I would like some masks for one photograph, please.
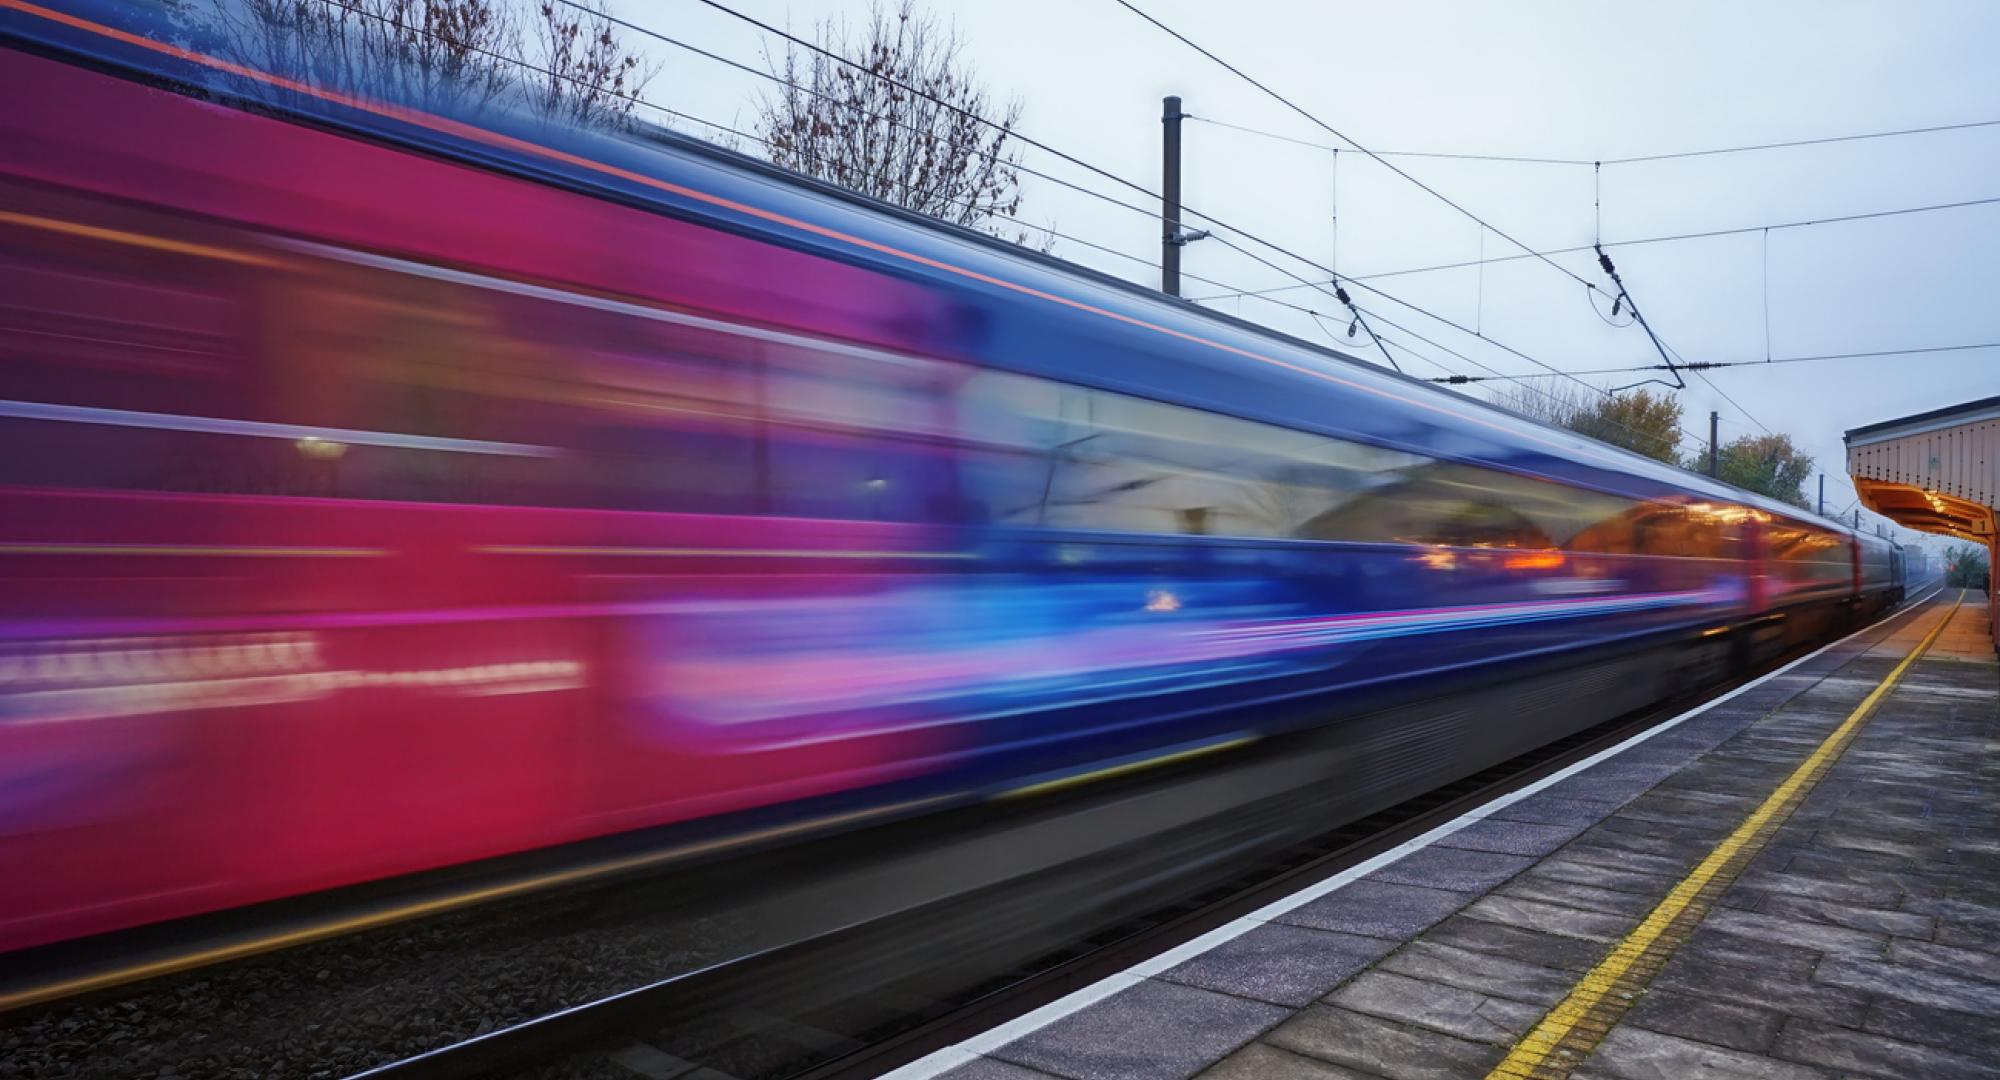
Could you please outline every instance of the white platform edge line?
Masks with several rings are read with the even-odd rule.
[[[1569,777],[1616,756],[1868,632],[1881,629],[1915,611],[1943,591],[1942,585],[1923,597],[1906,601],[1901,609],[1868,626],[1858,629],[1747,683],[1522,788],[1500,795],[1425,833],[1149,959],[1142,961],[994,1028],[886,1073],[882,1080],[927,1080],[964,1064],[1221,945],[1278,916],[1335,891],[1377,869],[1397,861]]]

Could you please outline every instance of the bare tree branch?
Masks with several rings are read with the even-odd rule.
[[[773,163],[950,222],[1027,244],[1030,233],[1010,223],[1020,213],[1019,146],[1013,134],[1023,109],[1018,99],[996,106],[962,58],[963,41],[954,28],[917,9],[914,0],[900,0],[894,8],[877,3],[864,30],[857,35],[843,20],[821,22],[816,36],[822,49],[853,61],[851,66],[809,49],[789,48],[781,62],[769,64],[780,88],[761,98],[757,131]]]
[[[501,101],[521,102],[551,121],[578,126],[620,126],[628,122],[641,90],[660,69],[624,43],[598,0],[582,0],[575,5],[554,0],[213,0],[203,27],[217,34],[230,58],[244,65],[308,83],[458,116],[475,114]],[[244,79],[240,91],[268,98],[266,87]],[[535,49],[526,48],[522,24],[528,25]],[[183,5],[180,17],[193,22],[193,12]]]

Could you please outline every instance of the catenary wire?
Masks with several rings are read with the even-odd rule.
[[[472,46],[471,51],[531,71],[581,87],[628,101],[632,104],[678,119],[694,123],[750,141],[769,145],[768,141],[728,125],[670,108],[647,100],[637,94],[612,91],[600,86],[538,66],[518,57],[509,57]],[[1029,222],[1016,220],[1009,223],[1034,230],[1119,257],[1141,263],[1150,267],[1151,262],[1118,250],[1064,233],[1049,227],[1036,225]],[[1574,378],[1567,373],[1554,368],[1522,352],[1493,339],[1475,335],[1496,346],[1547,369],[1548,374]],[[1496,377],[1508,377],[1498,375],[1496,370],[1490,366],[1471,359],[1462,353],[1437,345],[1429,339],[1404,327],[1403,331],[1425,341],[1486,371],[1496,373]],[[1440,318],[1433,313],[1378,289],[1370,288],[1370,291],[1419,313],[1434,318]],[[1311,309],[1262,297],[1253,297],[1268,303],[1301,311],[1313,316],[1315,323],[1319,323],[1320,314]],[[1442,370],[1450,372],[1450,368],[1431,357],[1421,353],[1401,342],[1397,342],[1398,347],[1403,349],[1412,355],[1423,359]],[[1367,311],[1343,299],[1343,302],[1353,314],[1356,322],[1366,326],[1366,317],[1373,315],[1378,318],[1386,318]],[[1387,349],[1386,345],[1371,327],[1369,331],[1371,338],[1383,352],[1386,359],[1400,371],[1400,367]],[[1239,246],[1230,244],[1235,250],[1264,264],[1296,278],[1291,272],[1247,251]],[[1198,280],[1208,284],[1226,288],[1228,284],[1195,275],[1187,275],[1193,280]],[[1439,381],[1461,382],[1470,381],[1485,381],[1462,376],[1453,375]],[[1281,248],[1246,234],[1246,238],[1273,248],[1285,254],[1290,255]],[[694,50],[738,67],[732,62],[701,50]],[[1587,388],[1602,393],[1606,393],[1601,388],[1576,380]],[[1447,324],[1462,331],[1465,329],[1448,320],[1439,319]],[[1318,265],[1295,255],[1291,255],[1310,265]],[[664,36],[649,33],[649,36],[661,37],[665,41]],[[322,2],[333,2],[333,0],[322,0]],[[561,0],[567,4],[571,0]],[[1322,332],[1326,329],[1321,326]]]
[[[1804,364],[1821,360],[1873,360],[1895,356],[1920,356],[1950,352],[1970,352],[1984,348],[2000,348],[2000,342],[1963,342],[1946,346],[1923,346],[1919,348],[1882,348],[1865,352],[1822,352],[1808,356],[1777,356],[1771,360],[1696,360],[1680,362],[1680,368],[1694,372],[1711,372],[1720,368],[1762,368],[1779,364]],[[1435,382],[1514,382],[1528,378],[1550,378],[1549,372],[1528,372],[1528,374],[1503,374],[1499,376],[1457,376]],[[1564,376],[1593,376],[1597,374],[1627,374],[1631,372],[1657,372],[1664,369],[1659,363],[1629,368],[1587,368],[1578,372],[1555,372]]]
[[[1568,405],[1565,400],[1543,390],[1526,379],[1552,377],[1547,374],[1532,376],[1511,376],[1464,353],[1443,344],[1373,309],[1362,308],[1376,320],[1465,362],[1490,373],[1491,378],[1472,378],[1467,381],[1509,381],[1526,391],[1538,394],[1559,405]],[[1700,437],[1684,428],[1677,428],[1678,435],[1677,446],[1681,443],[1698,446],[1705,446]],[[1600,418],[1604,422],[1641,437],[1651,437],[1647,433],[1618,421]],[[1437,382],[1455,382],[1455,379],[1432,379]]]
[[[1443,324],[1544,369],[1543,377],[1565,377],[1594,393],[1609,397],[1614,396],[1611,392],[1546,363],[1502,341],[1477,332],[1377,288],[1353,281],[1356,286]],[[1347,305],[1359,319],[1381,321],[1494,375],[1496,378],[1511,379],[1494,368],[1475,360],[1461,352],[1447,348],[1407,327],[1389,320],[1378,312],[1347,301]],[[1316,318],[1323,314],[1313,309],[1267,296],[1250,294],[1252,299],[1301,312]],[[1296,279],[1297,274],[1219,238],[1220,242],[1271,268]],[[1453,383],[1490,381],[1480,378],[1461,376],[1455,373],[1445,378],[1432,378],[1432,382]],[[1560,403],[1561,399],[1528,383],[1512,379],[1524,388]],[[1682,428],[1682,433],[1686,438],[1699,439]],[[1368,321],[1361,324],[1370,327],[1371,336],[1378,336]],[[1643,434],[1622,424],[1618,424],[1637,434]]]
[[[1347,283],[1423,315],[1453,329],[1489,344],[1544,369],[1548,376],[1564,377],[1602,395],[1613,396],[1610,390],[1587,382],[1574,373],[1559,369],[1493,337],[1477,332],[1463,324],[1420,307],[1365,282],[1350,278]],[[1649,367],[1644,370],[1663,370],[1663,367]]]
[[[1543,263],[1593,292],[1603,292],[1597,285],[1504,231],[1418,178],[1383,158],[1258,79],[1141,9],[1130,0],[1112,0],[1117,4],[1236,76],[1336,138],[1352,147],[1456,211],[1480,224],[1504,240],[1540,259]],[[1609,261],[1599,248],[1599,262],[1618,289],[1618,295],[1631,308],[1633,316],[1656,349],[1678,388],[1685,384],[1661,338],[1640,310]]]
[[[1505,374],[1495,368],[1464,353],[1437,342],[1433,339],[1392,320],[1374,309],[1350,303],[1350,308],[1358,314],[1370,320],[1371,332],[1379,338],[1381,334],[1372,330],[1372,322],[1378,322],[1395,327],[1401,331],[1447,354],[1455,357],[1473,366],[1496,376],[1507,378]],[[1265,296],[1252,295],[1248,298],[1264,303],[1286,309],[1313,317],[1316,324],[1320,318],[1335,317],[1306,306]],[[1563,400],[1531,383],[1521,381],[1520,388],[1540,395],[1560,404]],[[1480,340],[1539,364],[1541,363],[1525,354],[1491,338],[1481,336]],[[1430,313],[1393,297],[1387,297],[1429,317]],[[1548,372],[1541,377],[1566,374],[1545,364],[1541,364]],[[1606,392],[1601,388],[1593,386],[1580,380],[1576,380],[1587,389],[1601,394]],[[1431,357],[1422,357],[1435,364],[1449,373],[1452,369]],[[1643,434],[1620,423],[1619,426],[1637,434]],[[1683,435],[1688,438],[1695,437],[1683,429]],[[1279,268],[1281,273],[1289,272]],[[1451,381],[1435,379],[1431,381]],[[1401,346],[1408,350],[1408,345]]]
[[[717,0],[697,0],[702,4],[871,77],[880,79],[907,92],[924,98],[975,123],[1008,133],[1030,145],[1154,199],[1160,196],[1144,186],[1067,153],[1005,125],[1001,125],[873,70],[867,66],[770,24],[743,13]],[[1364,154],[1372,154],[1368,149],[1355,142],[1233,66],[1148,15],[1125,0],[1114,0],[1144,19],[1185,43],[1298,112]],[[1338,286],[1339,280],[1330,269],[1272,242],[1191,207],[1183,206],[1184,216],[1201,218],[1220,228],[1329,274],[1332,279],[1327,284]],[[1534,250],[1408,174],[1385,162],[1381,163],[1388,168],[1531,255]],[[1552,267],[1593,291],[1603,291],[1599,287],[1550,259],[1542,258]],[[668,40],[665,35],[623,20],[615,20],[620,24],[646,35]],[[1371,290],[1411,309],[1435,318],[1439,317],[1415,305],[1377,290]],[[1517,350],[1508,350],[1550,371],[1558,370]],[[1666,349],[1648,325],[1647,330],[1665,360],[1667,356]],[[1118,200],[1109,201],[1152,217],[1152,212]],[[567,5],[588,11],[578,0],[558,0]],[[1594,391],[1608,395],[1610,391],[1581,382]],[[1304,284],[1308,284],[1303,277],[1286,271],[1287,275]],[[1384,348],[1383,353],[1393,366],[1400,367]],[[1442,322],[1464,331],[1458,324],[1439,318]],[[1109,198],[1084,187],[1083,190],[1101,198]],[[1631,298],[1620,289],[1627,303],[1632,304]],[[1239,245],[1227,245],[1245,254]],[[1669,362],[1665,366],[1670,372],[1674,366]],[[1077,186],[1064,181],[1056,181],[1072,187]],[[1324,291],[1320,285],[1309,286]],[[757,73],[771,78],[768,73]],[[1361,319],[1358,310],[1355,318]],[[1267,265],[1275,265],[1260,259]]]
[[[791,82],[777,74],[720,54],[612,14],[596,12],[578,0],[555,0],[580,11],[588,12],[620,27],[702,57],[757,78],[775,83],[827,101],[836,99],[809,86]],[[1027,145],[1035,147],[1096,174],[1105,176],[1154,199],[1160,197],[1144,187],[1048,146],[1017,131],[958,108],[930,95],[924,95],[880,73],[868,72],[872,76],[909,91],[996,130],[1004,130]],[[1015,162],[1009,167],[1084,195],[1150,218],[1160,217],[1158,211],[1138,205],[1076,182]],[[886,115],[860,110],[860,115],[871,120],[881,120],[909,132],[935,139],[934,134]],[[782,32],[774,31],[787,39],[852,66],[853,62]],[[760,28],[767,26],[751,17],[730,12]],[[728,10],[720,5],[710,3],[719,10]],[[853,108],[843,102],[842,108]]]
[[[1793,140],[1608,159],[1604,159],[1604,164],[1629,164],[1710,156],[1856,141],[1860,141],[2000,126],[2000,120],[1981,120],[1956,123]]]
[[[741,129],[651,101],[636,93],[614,91],[533,63],[519,57],[510,56],[463,43],[455,43],[465,50],[585,89],[604,94],[674,119],[701,125],[746,141],[770,147],[769,140]],[[1009,218],[1007,223],[1151,268],[1157,265],[1151,260],[1047,226],[1016,218]],[[767,78],[771,76],[731,60],[660,35],[654,35],[707,57]],[[1232,287],[1215,279],[1185,272],[1187,279],[1222,288]],[[947,200],[951,205],[971,209],[977,205],[967,200]],[[365,18],[386,22],[385,17],[374,13],[356,11]],[[1111,199],[1115,203],[1151,216],[1151,212]],[[882,174],[858,170],[874,179],[890,179]],[[1078,186],[1050,176],[1053,182],[1073,187]],[[1078,187],[1082,192],[1108,198],[1090,189]],[[432,31],[416,30],[421,34],[436,36]],[[611,16],[604,16],[621,25],[627,25]],[[805,152],[805,156],[819,158],[823,156]],[[340,0],[319,0],[331,4]]]
[[[1598,289],[1596,285],[1546,256],[1537,256],[1535,249],[1487,222],[1476,214],[1411,174],[1391,163],[1246,72],[1138,7],[1129,0],[1112,1],[1236,76],[1362,154],[1369,157],[1461,214],[1485,226],[1498,236],[1532,256],[1536,256],[1560,273],[1591,289]],[[701,0],[710,4],[716,0]]]
[[[464,46],[468,51],[583,88],[606,94],[670,117],[702,125],[754,143],[771,146],[770,141],[737,128],[652,102],[635,93],[614,91],[534,64],[522,58],[503,55],[475,46]],[[698,54],[761,77],[773,79],[785,85],[811,93],[810,88],[800,87],[781,78],[707,51],[686,44],[662,34],[639,27],[617,17],[595,12],[586,7],[581,7],[571,0],[559,1],[591,14],[600,16],[613,23],[667,43],[684,47]],[[1035,230],[1045,234],[1151,267],[1153,263],[1149,260],[1044,226],[1017,219],[1009,219],[1009,224]],[[1093,195],[1151,218],[1157,216],[1152,212],[1062,179],[1048,176],[1024,168],[1023,170],[1087,194]],[[1261,257],[1243,252],[1264,265],[1301,281],[1305,279]],[[1189,279],[1223,289],[1231,288],[1229,284],[1195,274],[1184,274]],[[1249,239],[1294,258],[1301,258],[1274,244],[1243,233]],[[1400,372],[1401,366],[1380,342],[1375,341],[1392,368]],[[383,16],[363,12],[363,17],[382,20]],[[970,205],[962,201],[947,200],[958,206]],[[1239,232],[1211,218],[1207,218],[1218,225]],[[337,3],[339,0],[319,0],[323,3]],[[1358,310],[1353,316],[1358,321],[1362,321]],[[429,31],[417,31],[430,36],[437,36]],[[886,179],[876,174],[869,174],[863,173],[879,179]],[[1336,294],[1330,293],[1326,295],[1340,298]],[[1239,252],[1244,250],[1232,244]],[[1369,334],[1374,341],[1372,328]],[[1318,266],[1308,261],[1309,265]]]
[[[1592,162],[1584,160],[1488,154],[1379,150],[1374,155],[1385,158],[1393,157],[1575,166],[1589,166]],[[1211,125],[1338,155],[1343,152],[1342,148],[1231,122],[1184,112],[1182,117]]]
[[[1490,337],[1474,333],[1461,325],[1375,287],[1362,285],[1369,291],[1418,313],[1437,320],[1462,332],[1467,333],[1542,368],[1551,375],[1572,376],[1522,351]],[[847,66],[866,71],[865,67],[823,48],[732,9],[716,0],[699,0],[699,2],[740,19],[810,50],[827,56]],[[1198,216],[1224,229],[1311,267],[1330,273],[1327,269],[1312,260],[1296,254],[1281,246],[1234,227],[1210,215],[1203,214],[1190,208],[1184,208],[1184,212],[1194,216]],[[1126,186],[1153,197],[1158,197],[1146,188],[1046,145],[1025,135],[1014,132],[1025,144],[1038,147],[1065,160],[1074,162],[1094,172],[1108,177]],[[668,36],[619,18],[596,11],[582,5],[576,0],[557,0],[566,5],[594,16],[603,17],[617,25],[623,26],[641,34],[677,46],[685,44]],[[1323,285],[1310,283],[1299,275],[1218,236],[1218,241],[1270,268],[1275,269],[1301,283],[1301,287],[1310,287],[1323,292]],[[633,96],[632,100],[669,115],[674,115],[760,142],[765,141],[740,132],[735,129],[660,106]],[[774,75],[700,49],[689,47],[693,51],[758,76],[791,85],[795,85]],[[1068,181],[1050,177],[1052,181],[1108,200],[1115,204],[1149,217],[1156,216],[1152,211],[1123,202]],[[886,80],[913,93],[918,93],[943,106],[950,108],[981,124],[998,129],[1002,127],[993,122],[919,92],[895,80]],[[1029,227],[1066,239],[1070,239],[1100,250],[1110,251],[1118,257],[1141,261],[1136,257],[1099,245],[1024,222],[1017,222],[1025,227]],[[525,68],[548,74],[547,69],[543,69],[518,58],[496,57],[505,60],[509,60]],[[1591,391],[1609,396],[1609,391],[1578,379],[1572,379]],[[1363,319],[1365,313],[1351,304],[1343,301],[1355,315],[1357,320]],[[1193,279],[1209,284],[1219,284],[1210,280],[1189,275]],[[1385,358],[1394,363],[1394,359],[1384,350]],[[1596,288],[1587,282],[1583,282],[1587,286]],[[1310,312],[1306,307],[1298,310]],[[1338,286],[1338,281],[1329,283]]]
[[[791,43],[870,76],[881,79],[905,91],[925,98],[971,121],[996,130],[1003,130],[1021,139],[1024,144],[1035,147],[1096,174],[1103,176],[1151,198],[1159,198],[1157,194],[1144,186],[1117,175],[1024,134],[926,94],[902,82],[869,70],[867,67],[828,49],[738,11],[717,0],[698,0],[698,2],[783,39]],[[1276,269],[1300,283],[1300,287],[1309,287],[1324,293],[1324,284],[1331,284],[1338,288],[1339,279],[1330,269],[1288,250],[1282,246],[1235,227],[1227,222],[1191,207],[1183,206],[1184,215],[1205,220],[1218,227],[1328,274],[1332,280],[1318,284],[1311,283],[1301,276],[1250,252],[1220,236],[1214,237],[1220,242],[1268,267]],[[1468,330],[1454,322],[1377,288],[1370,287],[1369,291],[1426,316],[1436,319],[1462,332],[1469,333],[1535,365],[1553,374],[1564,374],[1558,369],[1524,352],[1485,336]],[[1086,193],[1150,218],[1156,216],[1153,212],[1071,182],[1052,177],[1024,168],[1024,172],[1043,177],[1066,187]],[[797,85],[776,76],[772,73],[760,71],[745,64],[719,57],[705,50],[693,49],[698,53],[720,60],[734,68],[790,86]],[[684,44],[662,33],[615,17],[605,16],[617,24],[649,37],[679,46]],[[1477,222],[1526,250],[1533,251],[1524,245],[1460,208]],[[1400,368],[1370,328],[1370,336],[1393,366]],[[1577,379],[1577,383],[1594,392],[1610,396],[1610,391]],[[603,15],[579,4],[579,0],[557,0],[567,5],[594,14]],[[1593,291],[1598,287],[1574,274],[1565,271],[1571,277]],[[1362,312],[1350,304],[1346,304],[1358,320],[1365,326]],[[1358,149],[1366,153],[1366,149],[1354,144]],[[1136,258],[1121,253],[1119,257]],[[1332,132],[1338,137],[1345,138],[1337,132]],[[1421,182],[1410,178],[1421,186]],[[1561,268],[1550,260],[1551,264]]]
[[[978,124],[1007,133],[1027,144],[1154,199],[1161,197],[1148,188],[1011,128],[956,106],[867,67],[826,48],[740,12],[717,0],[696,0],[701,3],[811,51],[939,105]],[[556,0],[566,5],[598,16],[640,34],[693,51],[759,77],[811,92],[778,76],[685,44],[661,32],[593,10],[577,0]],[[1183,216],[1202,220],[1284,256],[1331,274],[1330,270],[1275,243],[1193,207],[1183,206]],[[1022,166],[1015,166],[1028,173],[1151,218],[1158,218],[1158,213],[1069,181]],[[1384,357],[1395,367],[1395,359],[1384,350]],[[1288,273],[1295,280],[1306,280]]]
[[[1127,0],[1113,0],[1133,13],[1251,84],[1357,150],[1374,158],[1387,168],[1408,180],[1461,213],[1518,247],[1527,254],[1519,257],[1535,257],[1594,291],[1600,291],[1597,286],[1557,263],[1546,254],[1539,252],[1492,225],[1454,201],[1438,192],[1413,176],[1391,164],[1291,101],[1215,54],[1184,36],[1135,6]],[[1145,187],[1109,171],[1053,147],[1004,125],[998,125],[991,121],[916,90],[904,83],[872,71],[865,66],[781,29],[738,11],[716,0],[698,0],[707,6],[755,26],[766,32],[780,37],[794,44],[825,56],[835,61],[895,85],[907,92],[922,96],[972,121],[1001,130],[1007,131],[1027,144],[1095,174],[1154,198],[1159,197]],[[1243,230],[1235,229],[1210,216],[1188,208],[1186,212],[1193,216],[1199,216],[1244,237],[1309,265],[1318,265],[1310,260],[1305,259]],[[1669,356],[1667,347],[1654,335],[1654,340],[1666,362],[1650,369],[1674,372],[1675,366]],[[1370,289],[1379,295],[1432,317],[1438,317],[1429,312],[1375,289]],[[1698,153],[1721,153],[1770,147],[1738,147],[1712,151],[1694,152],[1682,156],[1694,156]],[[1545,368],[1550,367],[1510,347],[1510,351]],[[574,7],[581,7],[577,0],[559,0],[567,5]],[[1466,332],[1464,328],[1448,320],[1440,318],[1440,321]],[[1624,162],[1635,160],[1656,160],[1663,156],[1657,155],[1644,159],[1620,159]],[[1891,133],[1876,133],[1867,137],[1883,137]],[[1385,347],[1384,354],[1394,365],[1393,357],[1389,356]],[[1133,208],[1128,204],[1121,204],[1144,212],[1151,214],[1141,208]],[[1330,282],[1337,285],[1339,280],[1337,276]],[[633,27],[641,32],[650,33],[643,28]],[[1969,124],[1961,126],[1983,126],[1983,124]],[[1242,248],[1230,245],[1242,253]],[[1356,308],[1357,321],[1361,314]],[[1625,297],[1629,303],[1630,298],[1628,293]],[[1841,141],[1837,138],[1826,141]],[[1946,130],[1944,126],[1937,130]]]
[[[1375,156],[1569,166],[1574,167],[1633,164],[1907,136],[2000,126],[2000,120],[1975,121],[1861,133],[1595,160],[1546,156],[1415,151],[1377,150]],[[1257,136],[1333,153],[1341,153],[1341,148],[1268,130],[1187,113],[1187,118]]]
[[[1975,199],[1749,226],[1717,229],[1604,242],[1602,246],[1607,249],[1696,240],[1769,231],[1778,231],[2000,204],[2000,196]],[[1468,268],[1522,260],[1532,256],[1525,254],[1514,254],[1355,275],[1343,275],[1343,281],[1358,282]],[[1593,251],[1592,244],[1542,250],[1539,254],[1551,256]],[[1295,290],[1305,286],[1292,284],[1260,291],[1271,293]],[[1197,298],[1204,300],[1232,298],[1232,293]]]

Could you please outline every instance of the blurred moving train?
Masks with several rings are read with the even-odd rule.
[[[5,0],[0,19],[0,345],[0,951],[751,808],[853,812],[1003,791],[1312,727],[1356,732],[1342,783],[1383,805],[1867,616],[1900,597],[1899,550],[1823,519],[1010,245],[893,210],[670,135],[555,131],[504,113],[473,124],[236,69],[183,41],[103,26],[143,7],[79,2],[65,16]]]

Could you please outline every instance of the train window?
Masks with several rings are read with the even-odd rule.
[[[972,375],[959,399],[965,443],[961,452],[967,495],[985,520],[1008,524],[1173,534],[1287,538],[1305,537],[1326,512],[1426,459],[1252,421],[1116,394],[995,372]]]
[[[1647,555],[1683,558],[1730,558],[1734,527],[1721,515],[1699,508],[1677,503],[1642,501],[1581,531],[1568,545],[1571,550],[1590,553]]]
[[[1083,413],[1086,402],[1083,391],[1057,383],[986,371],[970,376],[957,397],[960,438],[960,464],[968,518],[975,523],[1031,526],[1048,525],[1049,504],[1064,456],[1071,450],[1070,441],[1087,437]]]
[[[1631,500],[1492,469],[1452,462],[1436,462],[1402,472],[1396,482],[1368,493],[1313,523],[1312,534],[1322,537],[1460,547],[1603,550],[1631,548]]]
[[[1765,531],[1765,547],[1770,560],[1785,569],[1793,580],[1811,582],[1843,582],[1851,579],[1852,564],[1846,541],[1842,536],[1820,529],[1773,522]]]
[[[1007,524],[1144,532],[1698,557],[1725,557],[1729,540],[1715,515],[1696,515],[1680,505],[1645,502],[1480,466],[1438,460],[1157,402],[1004,373],[982,372],[969,378],[960,397],[965,487],[986,520]]]

